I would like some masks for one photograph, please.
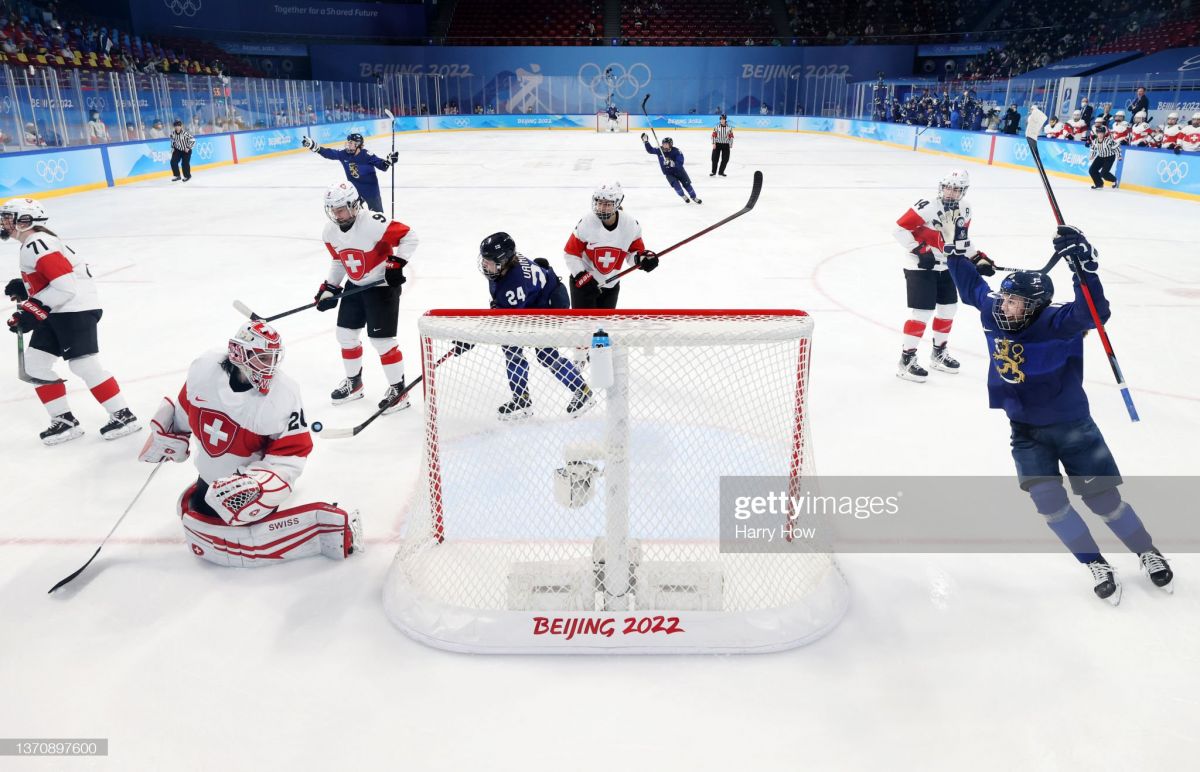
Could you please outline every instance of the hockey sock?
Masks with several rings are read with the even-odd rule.
[[[536,353],[539,363],[548,368],[555,377],[566,387],[572,391],[577,391],[583,387],[585,383],[578,369],[572,362],[560,355],[556,349],[550,348],[539,348]]]
[[[404,370],[403,357],[394,337],[389,338],[369,338],[372,345],[376,350],[380,357],[381,364],[388,384],[400,383],[404,377]]]
[[[502,346],[507,365],[506,373],[511,391],[516,395],[528,393],[529,363],[520,347]]]
[[[932,309],[910,309],[912,318],[904,323],[903,329],[902,350],[907,351],[917,348],[925,331],[927,323],[934,313]]]
[[[1125,545],[1129,549],[1137,555],[1153,548],[1153,541],[1139,517],[1131,506],[1122,500],[1117,489],[1113,488],[1098,494],[1084,497],[1084,502],[1090,510],[1099,516]]]
[[[939,304],[935,306],[932,328],[932,342],[934,346],[942,346],[947,342],[957,307],[957,303],[952,304]]]
[[[1061,481],[1047,481],[1034,484],[1029,491],[1038,511],[1045,519],[1049,527],[1066,547],[1082,563],[1088,563],[1100,558],[1100,551],[1083,520],[1070,504]]]
[[[73,373],[84,381],[98,403],[110,414],[127,407],[126,401],[121,394],[119,386],[114,377],[107,371],[103,369],[96,355],[89,355],[69,360],[68,365]]]
[[[347,378],[352,378],[361,371],[363,351],[359,337],[361,331],[348,328],[336,327],[336,337],[341,349],[343,364]]]
[[[57,382],[36,386],[35,392],[51,417],[71,411],[65,396],[66,391],[65,383],[59,380],[52,366],[57,358],[53,355],[40,349],[30,348],[26,350],[25,364],[27,373],[31,376],[43,380]]]

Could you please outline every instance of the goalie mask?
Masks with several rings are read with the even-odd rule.
[[[957,209],[959,204],[963,199],[969,186],[969,176],[966,170],[953,170],[947,174],[940,180],[938,198],[942,205],[949,209]]]
[[[230,338],[228,346],[228,359],[260,393],[265,394],[269,392],[273,377],[283,359],[284,351],[281,337],[276,330],[263,321],[250,321],[242,325],[234,336]]]
[[[324,196],[324,206],[327,217],[344,231],[348,230],[353,224],[363,203],[356,189],[349,183],[344,181],[335,183],[328,188]]]
[[[0,206],[0,225],[5,230],[11,233],[21,232],[29,229],[48,220],[43,207],[37,200],[30,198],[15,198],[9,200]]]
[[[1053,283],[1048,275],[1039,271],[1018,271],[1009,275],[1002,281],[999,291],[990,295],[994,299],[993,316],[1000,329],[1009,332],[1020,332],[1033,323],[1043,310],[1050,305],[1054,292]]]
[[[479,256],[479,269],[489,280],[496,280],[503,276],[516,259],[517,253],[514,240],[506,232],[499,232],[491,235],[483,240],[480,245]]]
[[[609,223],[615,219],[624,199],[624,193],[618,181],[609,183],[604,183],[594,190],[592,198],[592,210],[602,222]]]

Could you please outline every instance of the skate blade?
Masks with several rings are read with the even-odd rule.
[[[897,377],[903,380],[919,383],[923,383],[927,380],[927,376],[919,376],[904,370],[896,372]]]
[[[960,367],[948,367],[936,362],[931,362],[930,365],[932,369],[942,372],[952,374],[956,374],[960,372]]]
[[[1142,568],[1141,571],[1146,577],[1153,587],[1168,594],[1174,594],[1174,583],[1173,579],[1165,585],[1160,586],[1154,583],[1150,576],[1149,572]]]
[[[336,406],[345,404],[362,398],[366,395],[363,390],[356,391],[358,392],[353,393],[345,398],[339,400],[335,399],[331,399],[331,404]]]
[[[506,414],[499,414],[498,417],[500,421],[513,421],[528,419],[532,414],[531,408],[525,408]]]
[[[52,446],[62,444],[72,440],[77,439],[83,436],[85,432],[81,429],[75,428],[63,434],[56,435],[56,436],[43,439],[43,443],[48,446]]]
[[[382,415],[390,415],[405,409],[409,408],[412,404],[406,399],[395,404],[383,411]]]
[[[1103,600],[1115,607],[1119,605],[1123,594],[1123,585],[1117,583],[1115,592],[1107,598],[1103,598]]]
[[[102,439],[106,440],[111,440],[126,436],[140,431],[141,427],[139,423],[135,421],[106,433],[101,434]]]
[[[573,412],[568,411],[568,416],[573,419],[578,418],[593,409],[597,401],[594,396]]]

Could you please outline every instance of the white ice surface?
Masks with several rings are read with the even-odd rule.
[[[470,657],[424,649],[392,628],[381,611],[381,583],[417,472],[422,441],[419,408],[388,417],[354,440],[318,442],[297,494],[361,508],[370,548],[345,564],[318,558],[258,571],[225,570],[194,559],[182,545],[174,501],[195,473],[189,465],[164,469],[93,567],[60,598],[45,591],[89,556],[149,471],[133,460],[142,438],[100,441],[101,411],[75,378],[69,381],[72,407],[89,433],[64,447],[45,448],[36,440],[47,419],[29,387],[10,377],[0,382],[4,508],[0,520],[0,737],[111,737],[109,759],[72,762],[0,759],[0,769],[738,769],[1186,769],[1200,752],[1200,604],[1194,591],[1200,559],[1175,554],[1178,590],[1172,598],[1150,588],[1127,553],[1112,556],[1127,585],[1117,610],[1093,598],[1085,572],[1065,555],[842,555],[853,595],[849,616],[831,635],[809,648],[763,657],[629,658]],[[893,377],[905,298],[891,225],[907,205],[929,194],[951,160],[830,137],[748,133],[738,141],[727,179],[707,177],[707,137],[683,131],[677,136],[704,205],[680,204],[634,136],[528,132],[436,134],[398,137],[397,214],[422,237],[402,300],[401,343],[410,363],[418,362],[414,319],[427,308],[485,306],[487,290],[474,262],[479,239],[501,228],[513,234],[523,252],[560,263],[561,248],[599,180],[618,178],[652,248],[663,247],[744,205],[752,169],[763,169],[767,184],[755,212],[664,259],[658,272],[627,279],[621,307],[800,307],[816,317],[811,405],[819,470],[828,474],[1010,474],[1006,419],[986,407],[982,334],[972,313],[962,308],[951,340],[964,372],[915,385]],[[177,392],[187,364],[203,349],[220,345],[239,322],[232,299],[267,313],[305,302],[326,274],[321,189],[339,178],[339,166],[305,154],[198,173],[188,185],[163,180],[46,201],[53,227],[93,265],[106,308],[101,334],[103,356],[139,416],[149,417],[161,396]],[[1055,180],[1062,210],[1096,242],[1114,313],[1110,330],[1144,420],[1129,423],[1095,335],[1085,341],[1092,410],[1126,475],[1198,473],[1199,367],[1192,339],[1200,317],[1200,268],[1195,259],[1197,204]],[[1039,266],[1047,259],[1052,220],[1035,174],[971,165],[974,241],[1000,263]],[[333,410],[326,396],[342,375],[331,315],[308,312],[279,323],[289,347],[286,368],[303,386],[310,419],[346,426],[368,415],[375,398]],[[369,348],[365,375],[370,398],[385,385]],[[16,275],[15,247],[2,245],[9,274]],[[1067,273],[1059,269],[1060,297],[1069,296]]]

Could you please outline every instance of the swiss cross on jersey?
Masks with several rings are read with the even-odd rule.
[[[621,249],[609,246],[595,247],[589,244],[584,252],[590,256],[592,263],[600,273],[605,274],[620,270],[628,253]]]
[[[331,257],[340,264],[349,280],[356,284],[367,284],[384,278],[385,263],[409,232],[409,227],[399,222],[389,221],[383,214],[361,210],[351,228],[345,232],[331,222],[327,224],[324,233],[324,240]]]
[[[205,450],[210,456],[217,457],[222,455],[229,451],[233,445],[239,427],[230,417],[220,411],[204,408],[198,409],[196,435],[203,444]]]

